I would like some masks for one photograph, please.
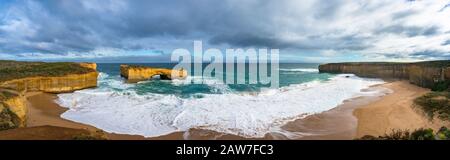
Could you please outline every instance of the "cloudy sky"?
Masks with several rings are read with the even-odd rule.
[[[189,0],[50,0],[0,0],[0,59],[33,60],[82,60],[105,61],[166,61],[174,49],[181,48],[192,49],[194,40],[202,40],[204,48],[275,48],[280,49],[280,60],[285,61],[313,62],[354,61],[408,61],[442,59],[450,59],[450,0]]]

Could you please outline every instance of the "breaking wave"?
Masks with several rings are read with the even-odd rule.
[[[78,122],[92,125],[109,132],[124,134],[141,135],[148,137],[153,137],[167,134],[178,131],[185,131],[191,128],[201,128],[248,137],[263,137],[266,133],[274,131],[287,122],[309,115],[329,110],[339,105],[345,100],[361,94],[361,90],[373,85],[383,83],[383,80],[359,78],[353,75],[346,75],[342,74],[331,78],[327,81],[314,81],[282,87],[278,89],[263,89],[257,94],[226,92],[222,94],[202,94],[201,98],[190,97],[184,98],[170,94],[159,94],[153,93],[137,94],[132,90],[107,90],[102,87],[58,95],[57,103],[70,109],[62,114],[63,118]],[[120,88],[121,86],[130,87],[123,83],[120,79],[103,77],[101,81],[111,85],[103,87],[113,87]],[[227,90],[227,84],[217,84],[220,89]],[[183,82],[173,81],[174,85],[183,85]],[[302,72],[314,70],[295,69]]]

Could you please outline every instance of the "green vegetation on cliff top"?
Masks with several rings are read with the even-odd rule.
[[[0,82],[10,80],[29,77],[44,76],[42,77],[62,76],[70,74],[79,74],[88,73],[94,71],[93,69],[83,67],[76,63],[68,62],[57,62],[53,63],[37,62],[26,62],[12,61],[0,60]]]
[[[10,129],[16,128],[18,127],[20,122],[19,123],[19,118],[11,111],[7,108],[6,108],[2,102],[0,102],[0,131]]]
[[[0,102],[1,102],[9,98],[15,97],[19,95],[15,94],[14,94],[10,92],[4,91],[1,89],[0,90]]]
[[[357,139],[358,140],[450,140],[450,131],[449,129],[445,127],[441,127],[435,134],[432,129],[425,129],[421,128],[413,131],[414,132],[410,132],[407,130],[392,130],[392,132],[383,136],[379,136],[377,137],[369,135],[367,135]]]
[[[108,140],[108,138],[105,132],[101,130],[96,130],[95,132],[93,131],[89,131],[89,133],[83,133],[76,135],[75,134],[72,138],[72,140]]]
[[[104,132],[100,130],[93,131],[86,129],[80,129],[61,127],[57,126],[43,125],[44,126],[24,127],[0,131],[0,140],[109,140],[108,135]]]
[[[450,120],[450,92],[431,92],[415,99],[414,101],[417,106],[425,112],[430,119],[434,118],[436,116],[441,119],[444,120]]]
[[[12,112],[4,102],[7,99],[19,96],[20,95],[15,94],[5,90],[2,90],[0,87],[0,131],[4,130],[11,129],[19,127],[20,124],[20,120],[15,113]]]

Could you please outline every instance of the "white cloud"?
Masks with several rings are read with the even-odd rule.
[[[303,55],[311,52],[311,57],[344,55],[348,53],[357,54],[367,58],[384,59],[449,59],[450,45],[442,45],[450,39],[450,8],[443,9],[450,1],[446,0],[395,1],[389,0],[338,0],[334,1],[324,0],[299,1],[295,0],[266,1],[248,0],[244,1],[232,0],[218,2],[204,1],[187,2],[183,1],[174,2],[158,1],[85,0],[79,1],[49,1],[45,2],[37,1],[28,1],[14,5],[5,11],[8,15],[0,21],[0,52],[22,56],[26,54],[54,57],[109,57],[120,56],[131,50],[139,50],[154,49],[168,51],[177,48],[191,46],[194,40],[204,40],[205,46],[218,47],[275,47],[289,51],[295,50]]]

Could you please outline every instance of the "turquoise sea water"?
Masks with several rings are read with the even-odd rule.
[[[107,132],[142,135],[148,137],[164,135],[179,131],[187,131],[193,128],[204,129],[247,137],[261,137],[270,132],[274,132],[291,137],[298,136],[302,133],[293,133],[283,130],[281,126],[293,120],[332,109],[340,104],[345,100],[363,94],[361,90],[375,84],[381,84],[382,80],[360,78],[353,75],[338,75],[318,73],[318,64],[279,64],[279,87],[271,89],[268,85],[256,84],[225,84],[221,81],[210,77],[190,76],[184,80],[167,80],[153,79],[136,83],[126,83],[125,79],[120,76],[120,64],[98,64],[98,70],[100,74],[98,78],[98,87],[64,94],[59,94],[56,102],[69,110],[60,116],[66,119],[95,126]],[[154,67],[172,68],[174,64],[136,64]],[[201,84],[191,84],[192,80],[202,80],[209,83]],[[224,72],[224,76],[232,74]],[[243,75],[242,79],[249,79]],[[244,74],[233,71],[237,74]]]
[[[127,90],[133,90],[142,95],[147,93],[168,94],[176,95],[185,98],[196,97],[201,94],[219,94],[241,92],[260,92],[262,88],[268,88],[270,85],[254,84],[248,84],[248,75],[245,75],[247,84],[224,84],[223,88],[218,87],[217,85],[197,84],[176,85],[169,80],[151,80],[144,83],[139,83],[131,87],[127,88]],[[294,84],[299,84],[314,81],[325,81],[334,75],[325,73],[319,74],[318,69],[319,64],[307,63],[287,63],[279,65],[279,87],[285,87]],[[120,72],[119,70],[120,64],[104,63],[102,64],[98,64],[98,71],[109,76],[99,83],[100,87],[115,89],[119,91],[124,89],[121,87],[116,87],[110,84],[108,80],[124,80],[120,76]],[[172,68],[176,64],[162,63],[137,63],[133,64],[131,63],[128,65],[140,65],[153,67]],[[223,82],[217,79],[205,77],[205,79],[210,81]],[[241,74],[246,74],[235,71],[234,75]],[[227,77],[227,72],[225,72],[223,77]],[[203,77],[194,77],[200,79]],[[236,78],[240,77],[235,76]]]

